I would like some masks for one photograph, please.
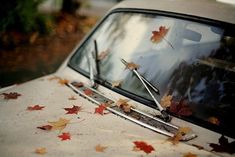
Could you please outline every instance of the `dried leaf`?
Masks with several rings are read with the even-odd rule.
[[[122,99],[120,98],[116,103],[116,104],[119,108],[122,104],[125,104],[130,100],[126,99]]]
[[[159,32],[158,30],[156,31],[152,31],[151,41],[154,43],[159,43],[161,40],[162,42],[162,40],[168,32],[169,28],[168,29],[164,26],[160,26],[159,28]]]
[[[112,82],[112,88],[116,87],[120,87],[122,82],[124,81],[121,80],[116,81]]]
[[[116,103],[116,105],[124,111],[124,112],[129,113],[131,110],[132,106],[126,102],[130,101],[126,99],[119,99]]]
[[[99,105],[99,106],[95,108],[95,113],[102,115],[104,115],[104,111],[106,108],[107,107],[103,104]]]
[[[110,51],[108,50],[104,50],[106,51],[102,51],[98,56],[98,59],[99,61],[105,59],[108,55]]]
[[[60,118],[58,121],[52,122],[47,122],[50,123],[52,126],[52,130],[60,130],[60,131],[64,129],[70,121],[70,120],[64,118]]]
[[[171,106],[171,102],[173,97],[170,95],[164,95],[162,98],[160,103],[162,107],[166,108]]]
[[[74,96],[72,96],[67,99],[69,100],[76,100],[78,99]]]
[[[35,106],[31,106],[27,107],[27,110],[32,111],[38,110],[42,110],[45,106],[33,105]]]
[[[71,138],[71,136],[69,132],[65,133],[63,133],[57,137],[61,138],[61,141],[68,140],[72,139]]]
[[[35,153],[38,154],[43,155],[47,153],[47,152],[46,148],[37,148],[36,150],[35,148]]]
[[[74,84],[72,85],[78,88],[80,88],[84,86],[85,85],[81,82],[75,82],[71,83]]]
[[[35,32],[30,36],[29,41],[32,45],[36,40],[38,37],[39,33],[37,32]]]
[[[66,79],[59,79],[58,82],[59,84],[64,85],[68,84],[70,82]]]
[[[229,142],[228,143],[228,139],[223,135],[219,138],[218,142],[220,143],[217,144],[213,143],[209,143],[209,146],[213,148],[211,151],[218,152],[224,152],[228,153],[233,154],[235,153],[235,141]]]
[[[197,157],[197,155],[190,152],[189,152],[185,154],[184,153],[183,157]]]
[[[182,127],[178,129],[178,130],[173,137],[168,138],[168,141],[172,142],[173,146],[174,145],[178,144],[181,139],[182,141],[183,136],[187,134],[192,131],[192,129],[188,127]]]
[[[178,102],[173,102],[171,103],[169,111],[172,113],[175,113],[176,115],[183,116],[188,116],[192,115],[193,112],[192,111],[189,105],[188,105],[186,100],[182,99],[177,103]]]
[[[77,114],[80,110],[81,112],[81,106],[76,106],[74,104],[72,108],[65,108],[63,109],[67,111],[66,115],[67,114]]]
[[[208,119],[208,123],[209,122],[213,124],[218,125],[220,124],[220,120],[219,122],[218,118],[214,117],[209,117]]]
[[[49,131],[53,128],[52,127],[51,125],[46,125],[37,127],[39,129]]]
[[[140,65],[138,65],[132,62],[128,63],[127,62],[126,69],[132,70],[136,69],[135,70],[140,68]]]
[[[155,150],[153,147],[153,146],[150,145],[143,141],[136,141],[132,142],[136,145],[133,147],[134,152],[135,151],[141,150],[148,154]]]
[[[95,146],[96,153],[97,152],[104,152],[105,149],[107,149],[107,146],[103,146],[99,144]]]
[[[83,91],[85,95],[90,96],[94,95],[93,94],[93,91],[90,89],[86,89]]]
[[[9,93],[2,93],[3,96],[4,94],[4,99],[8,100],[11,99],[16,99],[20,96],[22,95],[16,92],[11,92]]]

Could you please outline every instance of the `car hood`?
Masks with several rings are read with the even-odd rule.
[[[43,156],[72,156],[80,156],[84,157],[99,156],[140,156],[148,154],[148,156],[184,156],[184,154],[191,153],[200,156],[207,156],[212,154],[204,150],[200,150],[195,147],[190,146],[184,143],[173,145],[171,142],[167,141],[167,137],[147,129],[111,113],[107,113],[103,115],[94,113],[97,106],[91,102],[82,97],[77,94],[56,77],[51,76],[47,76],[17,86],[6,91],[4,93],[16,92],[22,95],[15,99],[4,99],[4,95],[0,95],[0,153],[1,157],[30,156],[36,156],[35,150],[39,148],[45,148],[46,152]],[[38,128],[43,126],[58,125],[50,122],[57,122],[61,118],[70,121],[59,128],[55,128],[51,130],[45,130]],[[71,108],[77,106],[81,107],[77,114],[70,114],[63,108]],[[45,106],[40,110],[36,110],[30,111],[28,107],[36,105]],[[70,139],[62,140],[61,135],[64,133],[70,133]],[[142,142],[142,148],[138,149],[134,147],[136,142]],[[71,98],[76,100],[71,100]],[[43,154],[43,152],[38,151]]]

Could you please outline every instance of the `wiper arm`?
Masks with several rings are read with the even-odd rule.
[[[155,87],[138,72],[137,69],[134,69],[132,70],[133,72],[141,82],[144,86],[154,101],[161,113],[161,117],[164,121],[169,122],[171,119],[170,115],[167,113],[165,109],[163,109],[163,108],[157,100],[149,88],[150,87],[157,93],[159,94],[159,90]],[[126,67],[128,63],[123,59],[121,59],[122,62]],[[147,86],[148,84],[149,86],[149,87]]]

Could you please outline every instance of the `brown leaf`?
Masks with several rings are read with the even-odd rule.
[[[67,111],[66,115],[67,114],[77,114],[80,110],[81,112],[81,106],[76,106],[74,104],[72,108],[65,108],[63,109]]]
[[[140,65],[138,65],[132,62],[128,63],[127,62],[126,69],[132,70],[141,68],[140,67]]]
[[[52,127],[51,125],[43,125],[45,126],[36,127],[39,129],[49,131],[53,128]]]
[[[233,154],[235,153],[235,141],[229,142],[227,138],[222,135],[219,139],[218,141],[220,142],[217,144],[213,143],[209,143],[209,146],[213,148],[211,151],[218,152],[224,152],[228,153]]]
[[[104,50],[106,51],[102,51],[98,56],[98,59],[99,61],[105,59],[108,55],[110,51],[108,50]]]
[[[38,110],[42,110],[45,106],[33,105],[35,106],[31,106],[27,107],[27,110],[32,111]]]
[[[108,147],[107,146],[103,146],[99,144],[95,146],[96,153],[97,152],[104,152]]]
[[[39,33],[37,32],[35,32],[30,36],[29,41],[32,45],[36,40],[38,37]]]
[[[119,99],[116,103],[116,105],[124,111],[124,112],[129,113],[131,110],[132,106],[126,102],[130,101],[126,99]]]
[[[59,79],[58,82],[59,84],[64,85],[68,84],[70,82],[66,79]]]
[[[67,99],[69,100],[76,100],[78,99],[74,96],[72,96]]]
[[[189,152],[185,154],[184,153],[183,157],[197,157],[197,155],[190,152]]]
[[[78,88],[80,88],[84,86],[85,85],[81,82],[75,82],[71,83],[74,84],[72,85]]]
[[[112,88],[116,87],[120,87],[122,82],[124,81],[121,80],[116,81],[112,82]]]
[[[193,114],[193,113],[190,107],[187,103],[188,103],[186,100],[182,99],[178,102],[175,102],[173,101],[170,106],[169,111],[172,113],[174,113],[179,116],[189,116]]]
[[[153,146],[150,145],[143,141],[134,141],[133,143],[136,145],[133,147],[133,151],[136,151],[141,150],[145,152],[147,154],[148,154],[155,150]]]
[[[35,149],[35,153],[38,154],[43,155],[47,153],[47,152],[46,148],[42,147],[43,148],[37,148]]]
[[[174,145],[178,144],[181,139],[182,141],[183,136],[187,134],[192,131],[192,129],[188,127],[182,127],[178,129],[178,130],[173,137],[168,138],[168,141],[172,142],[173,146]]]
[[[11,99],[16,99],[20,96],[22,95],[16,92],[11,92],[9,93],[2,93],[3,96],[4,94],[4,99],[8,100]]]
[[[173,97],[170,95],[164,95],[162,98],[160,103],[162,107],[166,108],[171,106],[171,102]]]
[[[220,120],[219,122],[218,118],[214,117],[209,117],[208,119],[208,123],[209,122],[216,125],[220,125]]]
[[[159,43],[161,40],[162,42],[162,40],[168,32],[169,28],[168,29],[164,26],[160,26],[159,28],[160,29],[156,31],[152,31],[151,41],[154,43]]]

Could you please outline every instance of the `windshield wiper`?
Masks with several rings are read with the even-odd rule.
[[[132,69],[133,72],[141,82],[144,86],[145,88],[148,92],[154,101],[160,111],[161,115],[161,117],[164,121],[169,122],[171,120],[171,116],[167,113],[165,109],[163,109],[163,108],[157,100],[149,88],[150,87],[158,94],[159,94],[159,90],[155,87],[137,71],[137,69]],[[121,59],[122,62],[126,67],[128,63],[123,59]]]

